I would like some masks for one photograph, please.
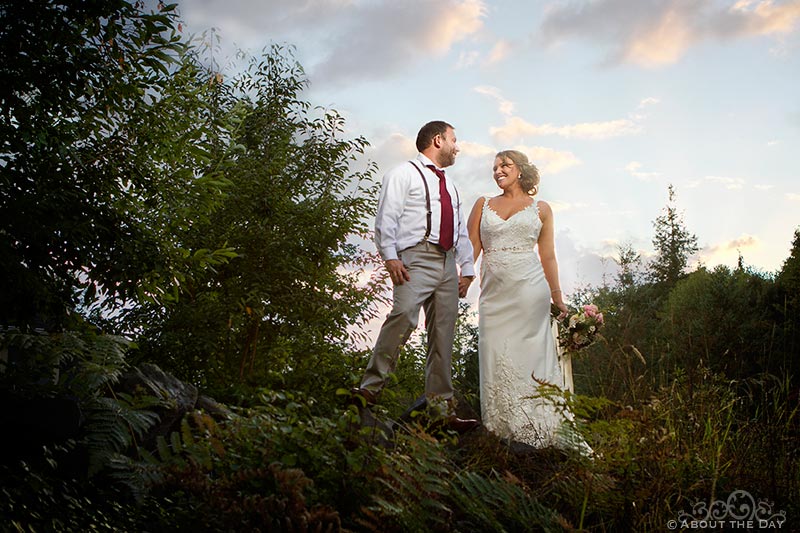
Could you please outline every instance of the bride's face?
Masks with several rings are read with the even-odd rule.
[[[509,159],[503,159],[499,157],[495,159],[493,170],[493,177],[498,186],[504,190],[514,186],[519,186],[519,179],[521,172],[519,168]]]

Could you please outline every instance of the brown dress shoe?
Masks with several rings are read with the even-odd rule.
[[[350,390],[354,399],[358,397],[363,398],[364,403],[368,406],[376,405],[377,399],[377,393],[367,389],[357,387]]]

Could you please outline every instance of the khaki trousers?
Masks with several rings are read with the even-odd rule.
[[[451,362],[456,319],[458,311],[458,277],[454,250],[444,251],[435,244],[424,242],[400,252],[399,256],[409,273],[410,280],[401,285],[395,285],[393,292],[393,307],[382,326],[374,349],[360,386],[376,393],[384,386],[388,375],[395,370],[401,348],[417,326],[420,308],[424,307],[426,328],[428,336],[427,357],[425,376],[425,392],[428,397],[436,396],[446,399],[453,397]]]

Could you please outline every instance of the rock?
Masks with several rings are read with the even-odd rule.
[[[361,407],[359,413],[361,427],[366,427],[374,429],[369,434],[373,443],[386,447],[393,447],[394,432],[391,421],[388,423],[376,418],[370,409]]]
[[[218,421],[221,420],[227,420],[233,417],[234,413],[228,407],[205,395],[200,395],[196,401],[195,408],[205,411],[214,419]]]

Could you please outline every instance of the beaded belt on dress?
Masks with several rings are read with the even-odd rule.
[[[534,251],[530,248],[526,247],[514,246],[515,247],[510,247],[490,248],[484,249],[484,253],[507,252],[529,252]]]

